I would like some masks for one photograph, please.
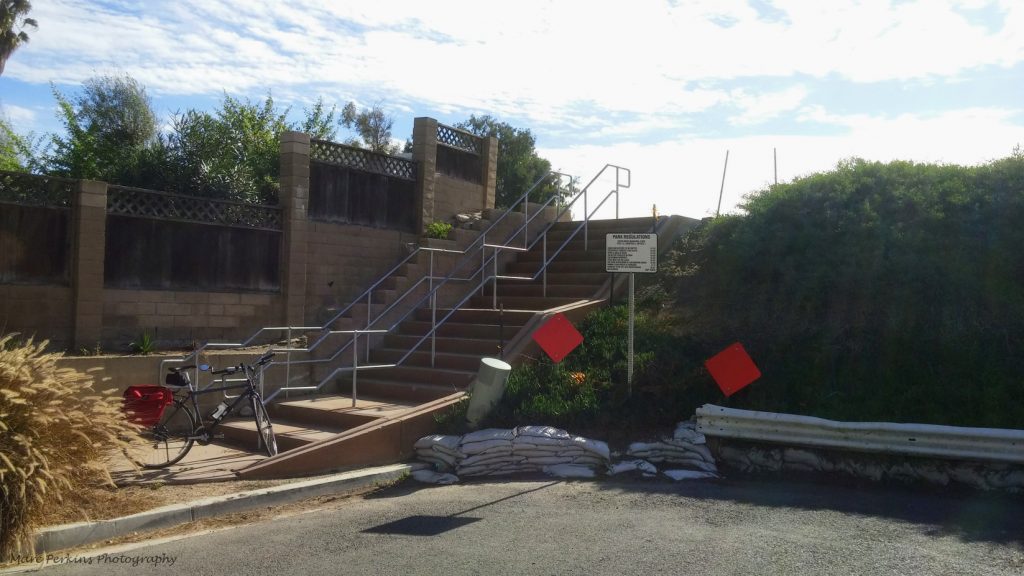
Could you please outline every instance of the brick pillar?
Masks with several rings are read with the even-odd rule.
[[[79,181],[79,186],[74,199],[72,217],[73,226],[72,253],[73,322],[73,348],[93,347],[102,339],[104,271],[107,183],[87,180]]]
[[[498,140],[494,136],[483,138],[481,155],[482,165],[482,176],[481,181],[483,188],[482,209],[494,208],[496,196],[496,175],[498,152]]]
[[[434,209],[438,122],[434,119],[426,117],[419,117],[414,119],[413,144],[413,158],[417,165],[416,212],[418,216],[418,230],[422,232],[434,219]]]
[[[309,225],[307,217],[310,165],[310,139],[307,134],[289,131],[281,133],[280,164],[280,200],[283,210],[283,235],[281,255],[282,289],[284,300],[283,320],[286,325],[297,326],[306,324],[305,315],[306,278],[308,256],[307,238]]]

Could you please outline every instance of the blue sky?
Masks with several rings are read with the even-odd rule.
[[[0,81],[0,111],[22,132],[58,130],[50,84],[69,94],[91,75],[128,73],[144,84],[163,120],[178,110],[215,107],[224,90],[236,97],[260,99],[269,93],[298,112],[322,96],[327,102],[381,105],[395,117],[394,137],[404,141],[416,116],[431,116],[452,124],[475,114],[490,114],[535,133],[539,150],[558,168],[588,180],[605,162],[627,166],[633,170],[633,187],[620,199],[624,215],[646,215],[656,203],[660,212],[700,217],[715,211],[726,149],[730,153],[723,208],[730,211],[743,196],[773,181],[773,149],[777,149],[779,181],[831,167],[848,157],[973,164],[1009,155],[1024,137],[1024,0],[636,0],[621,2],[576,0],[342,2],[295,0],[286,3],[243,0],[116,1],[34,0],[32,16],[40,22],[29,43],[12,56]]]

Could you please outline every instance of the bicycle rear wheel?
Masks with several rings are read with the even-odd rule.
[[[278,450],[275,437],[270,419],[265,407],[260,397],[254,394],[251,399],[255,422],[260,441],[264,450],[269,456],[273,456],[277,454]]]
[[[174,464],[182,459],[192,447],[194,431],[196,427],[196,418],[186,404],[178,399],[164,409],[161,419],[156,425],[141,430],[138,436],[130,440],[128,450],[128,457],[143,468],[163,468]]]

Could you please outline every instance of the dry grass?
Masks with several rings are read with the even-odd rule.
[[[124,448],[124,439],[130,437],[134,431],[121,412],[121,400],[113,391],[95,392],[92,377],[72,369],[58,369],[55,362],[59,355],[45,352],[46,341],[36,343],[31,339],[19,344],[11,334],[0,338],[0,559],[29,550],[32,531],[43,523],[48,511],[72,494],[104,485],[113,485],[107,467],[107,457]]]

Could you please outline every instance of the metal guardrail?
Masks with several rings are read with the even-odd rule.
[[[957,427],[940,425],[867,422],[841,422],[806,416],[735,409],[708,404],[696,409],[698,430],[707,436],[769,443],[948,459],[960,459],[1016,463],[1024,463],[1024,430]]]

